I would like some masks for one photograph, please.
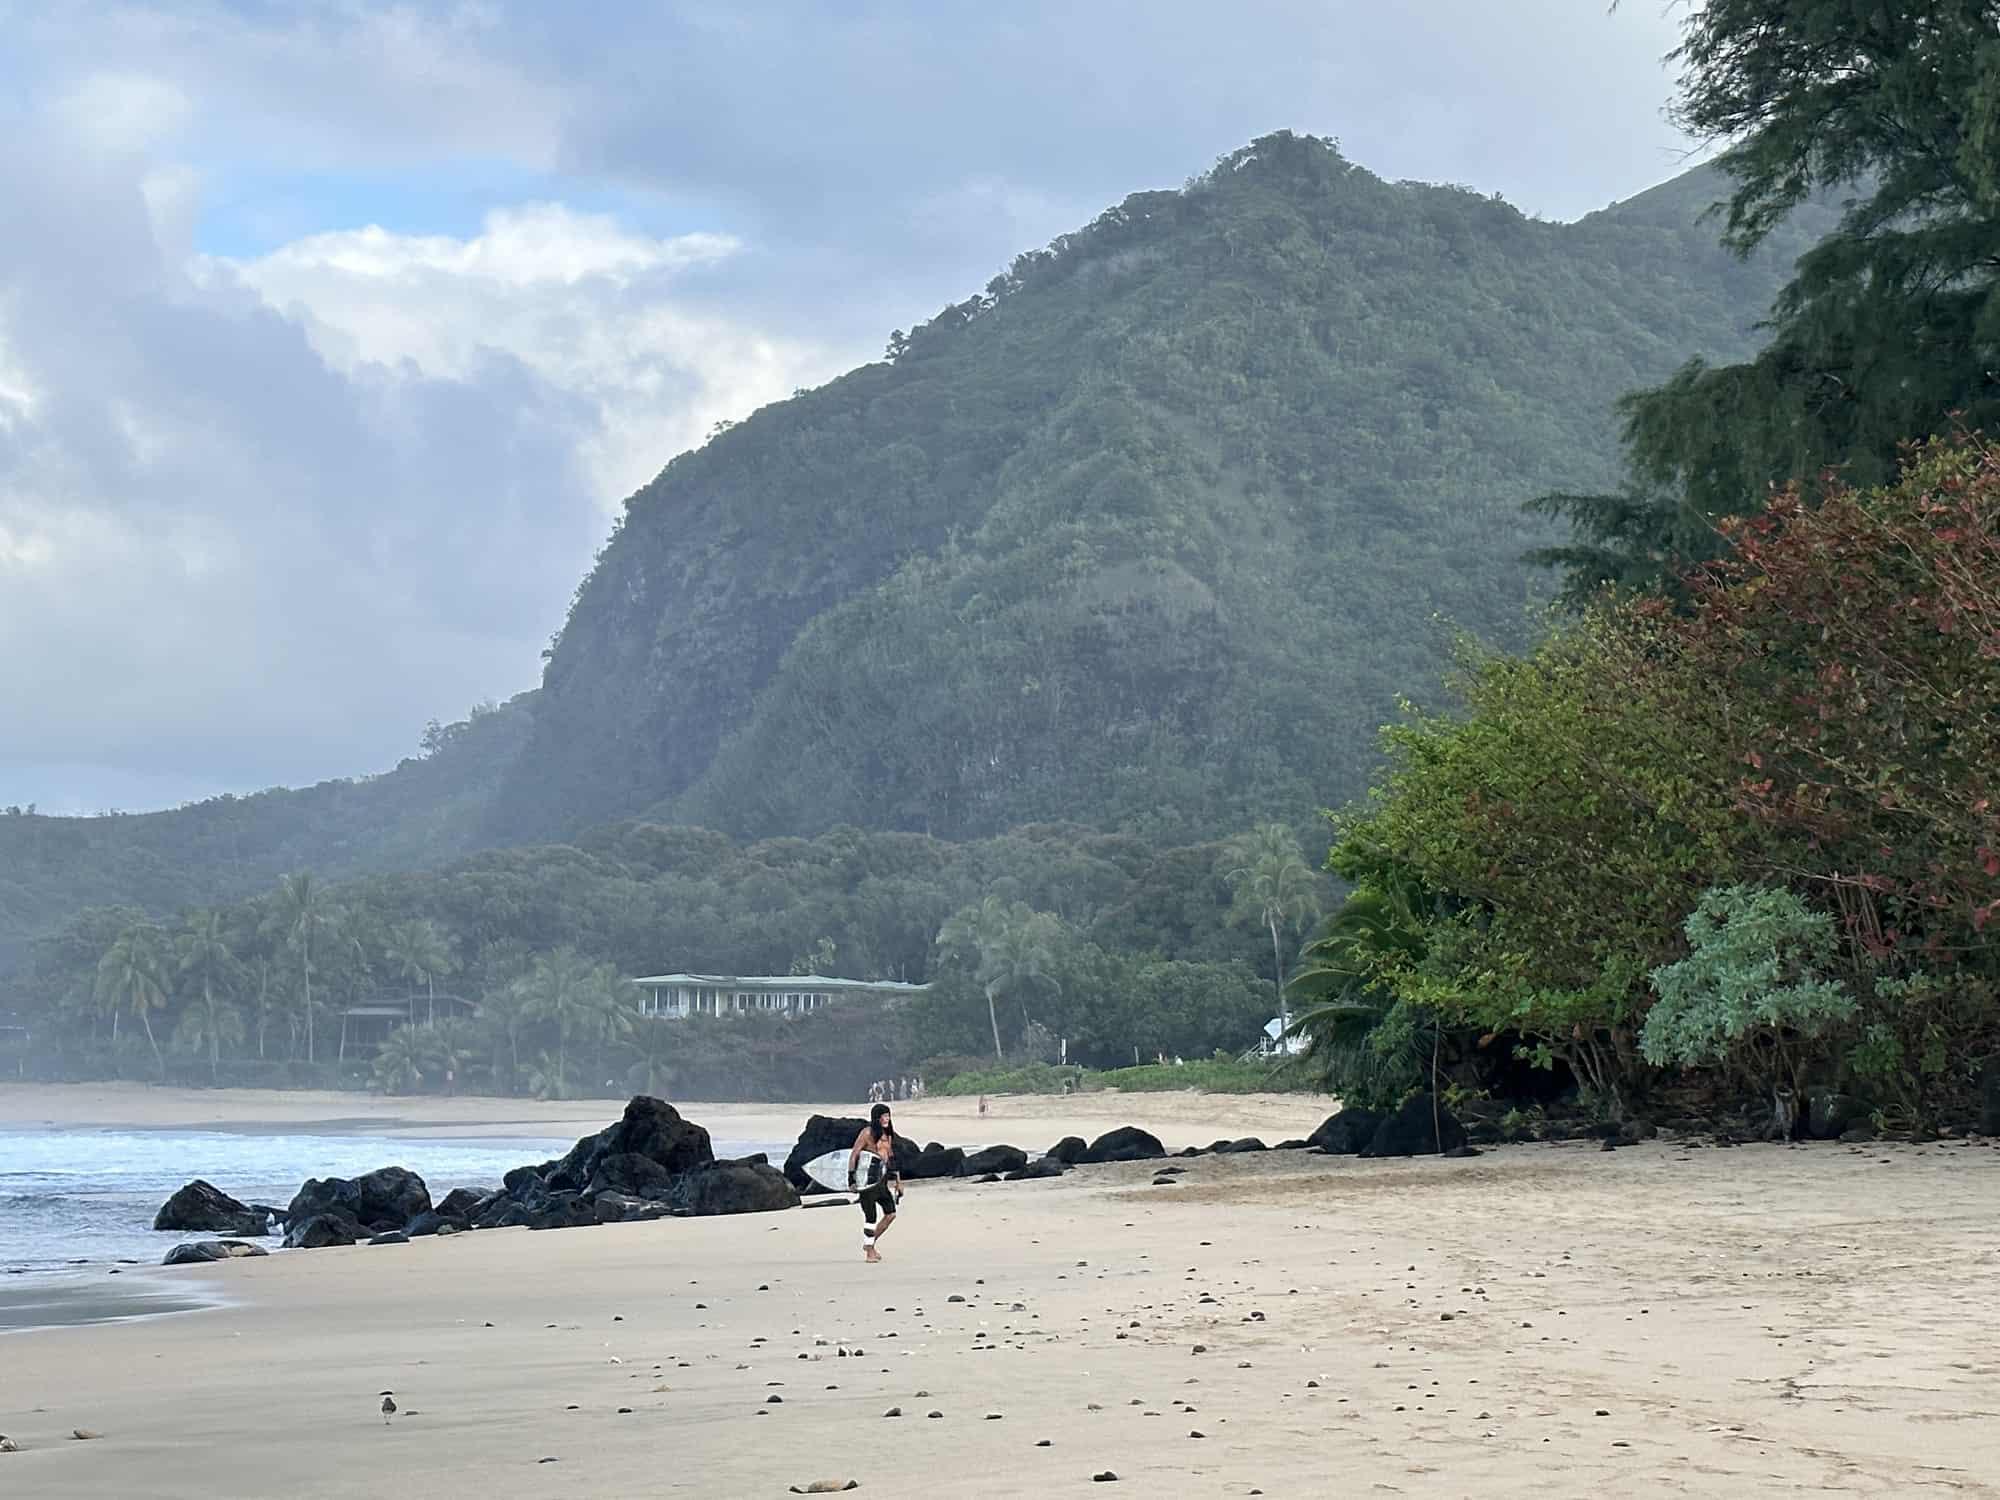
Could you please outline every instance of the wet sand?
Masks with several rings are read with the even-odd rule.
[[[1582,1145],[1506,1148],[1469,1161],[1362,1162],[1290,1153],[1190,1160],[1177,1186],[1153,1187],[1150,1164],[1086,1168],[1052,1183],[915,1183],[879,1266],[862,1265],[852,1208],[538,1233],[505,1230],[393,1247],[357,1247],[157,1273],[229,1297],[230,1306],[151,1322],[13,1333],[0,1349],[0,1427],[23,1451],[0,1455],[0,1492],[51,1497],[256,1493],[351,1497],[478,1490],[481,1496],[776,1496],[816,1478],[859,1479],[861,1498],[1078,1494],[1525,1496],[2000,1495],[2000,1305],[1989,1295],[2000,1254],[2000,1151],[1970,1145],[1704,1149],[1655,1143],[1607,1154]],[[1105,1491],[1091,1477],[1109,1469],[1129,1488]],[[386,1388],[402,1409],[386,1424],[378,1409]]]

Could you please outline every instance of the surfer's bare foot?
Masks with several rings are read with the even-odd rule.
[[[865,1248],[864,1255],[865,1262],[873,1263],[878,1263],[882,1260],[880,1256],[873,1246]]]

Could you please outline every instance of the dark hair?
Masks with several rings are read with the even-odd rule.
[[[891,1107],[886,1103],[878,1103],[871,1109],[869,1123],[871,1130],[878,1138],[885,1133],[893,1137],[895,1133],[892,1121],[886,1129],[883,1124],[884,1117],[891,1115]]]

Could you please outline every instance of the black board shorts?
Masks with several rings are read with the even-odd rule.
[[[868,1225],[875,1222],[878,1209],[887,1218],[897,1213],[897,1203],[889,1181],[883,1180],[861,1190],[858,1201]]]

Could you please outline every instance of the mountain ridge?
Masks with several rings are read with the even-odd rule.
[[[1543,585],[1518,557],[1544,535],[1515,506],[1540,488],[1616,481],[1613,398],[1697,355],[1743,351],[1791,259],[1822,227],[1808,213],[1760,258],[1734,260],[1695,219],[1720,182],[1706,167],[1564,225],[1537,220],[1467,189],[1385,183],[1316,138],[1264,136],[1181,189],[1134,193],[1086,228],[1019,257],[983,291],[891,341],[892,355],[731,425],[634,495],[551,651],[543,684],[432,754],[379,776],[110,819],[0,817],[0,965],[81,905],[127,903],[158,911],[247,895],[293,866],[338,876],[431,866],[477,848],[562,837],[627,816],[713,823],[739,836],[856,824],[964,835],[1048,819],[1080,820],[1186,843],[1274,813],[1299,821],[1357,789],[1396,694],[1433,679],[1446,643],[1431,615],[1503,638],[1517,637]]]
[[[1517,557],[1547,536],[1517,510],[1535,492],[1617,483],[1611,400],[1686,360],[1742,352],[1787,263],[1781,250],[1741,264],[1671,220],[1675,183],[1569,225],[1546,224],[1468,190],[1382,182],[1317,138],[1279,134],[1251,143],[1181,190],[1138,193],[892,343],[889,357],[740,423],[636,493],[551,652],[542,713],[488,828],[499,839],[559,837],[580,825],[644,813],[755,836],[851,823],[965,837],[1053,817],[1188,841],[1273,813],[1297,821],[1351,794],[1397,693],[1435,676],[1439,644],[1403,650],[1436,613],[1489,638],[1518,640],[1540,587]],[[1308,683],[1335,649],[1326,622],[1384,642],[1330,687],[1344,708],[1315,717]],[[1353,547],[1353,531],[1372,527],[1397,547]],[[1277,679],[1269,692],[1225,690],[1247,676]]]

